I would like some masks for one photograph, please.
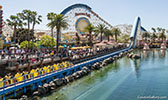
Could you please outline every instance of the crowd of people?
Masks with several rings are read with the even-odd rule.
[[[15,75],[13,75],[10,73],[8,74],[4,77],[0,77],[0,88],[4,87],[2,86],[7,86],[12,85],[16,82],[21,82],[25,80],[28,80],[34,78],[50,73],[54,71],[55,73],[55,71],[59,71],[70,67],[74,64],[73,63],[66,61],[64,62],[55,64],[50,66],[50,65],[42,67],[42,68],[31,69],[30,71],[17,72]]]
[[[18,63],[22,65],[27,64],[28,62],[32,63],[36,63],[40,61],[46,60],[51,58],[55,58],[68,57],[68,55],[73,62],[73,60],[82,59],[92,55],[96,55],[102,52],[106,52],[112,48],[101,48],[97,47],[96,49],[91,48],[81,49],[72,50],[68,48],[63,48],[58,50],[60,51],[56,52],[56,50],[44,49],[14,49],[6,48],[0,51],[0,55],[1,55],[0,57],[1,59],[8,58],[7,60],[8,62],[8,67],[15,66],[17,62]],[[116,49],[118,47],[113,47],[112,49]]]
[[[62,49],[57,52],[55,50],[47,49],[18,49],[14,48],[16,49],[4,48],[6,49],[0,50],[0,58],[1,60],[5,60],[8,61],[8,65],[10,64],[12,66],[14,65],[9,63],[12,62],[10,63],[14,63],[15,62],[23,65],[29,62],[33,63],[36,62],[40,62],[38,61],[43,60],[49,58],[54,57],[54,58],[62,56],[64,57],[68,56],[68,50],[66,48]]]

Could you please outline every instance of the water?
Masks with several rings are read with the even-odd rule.
[[[137,51],[135,52],[141,53],[142,58],[137,60],[128,59],[127,57],[123,57],[123,58],[116,61],[102,69],[97,71],[92,72],[91,74],[60,88],[51,94],[48,95],[43,97],[42,100],[57,100],[70,100],[135,100],[140,99],[140,98],[145,96],[150,97],[148,96],[155,98],[150,100],[154,100],[158,97],[168,99],[168,55],[167,51],[160,51],[160,49],[152,49],[151,51],[147,51],[145,52],[141,51]]]

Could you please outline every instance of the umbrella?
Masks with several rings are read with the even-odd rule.
[[[60,45],[59,48],[64,48],[64,47]]]
[[[64,44],[63,47],[66,48],[68,46]]]
[[[71,50],[75,50],[79,48],[76,47],[72,47]]]

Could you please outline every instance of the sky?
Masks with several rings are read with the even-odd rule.
[[[142,23],[141,21],[142,26],[146,28],[147,30],[151,30],[151,27],[161,27],[167,29],[168,29],[168,8],[167,3],[168,5],[168,0],[0,0],[0,4],[1,6],[2,4],[4,12],[4,16],[3,14],[5,21],[11,15],[16,15],[16,13],[20,12],[25,9],[28,9],[33,10],[39,12],[37,13],[43,16],[42,20],[44,21],[39,25],[36,25],[35,29],[41,29],[45,30],[50,28],[45,27],[48,22],[46,17],[47,13],[52,12],[54,12],[58,14],[64,10],[64,9],[73,4],[80,3],[81,3],[85,4],[91,7],[94,12],[95,12],[105,20],[113,26],[120,24],[133,24],[136,16],[140,16]]]

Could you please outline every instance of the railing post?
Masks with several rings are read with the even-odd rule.
[[[33,83],[32,90],[36,89],[35,88],[35,83]]]
[[[14,90],[14,97],[16,97],[16,90]]]
[[[5,94],[3,94],[3,100],[5,100]]]
[[[24,93],[26,93],[26,87],[24,87]]]
[[[3,91],[5,88],[5,81],[3,81]]]

